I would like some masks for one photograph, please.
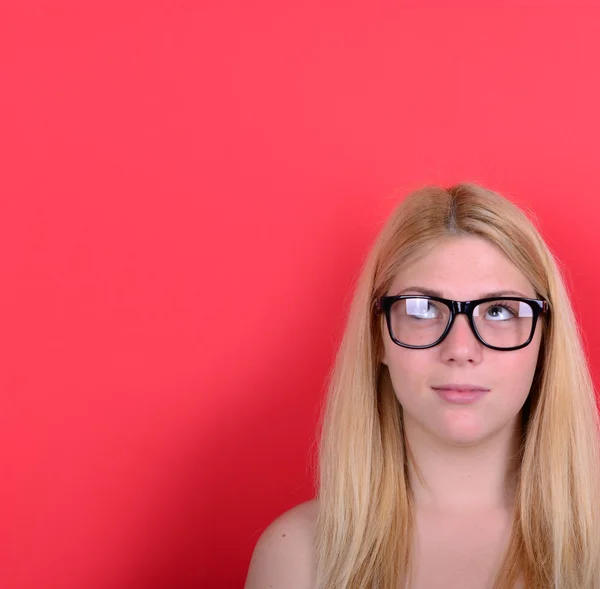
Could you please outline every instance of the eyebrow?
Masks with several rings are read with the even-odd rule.
[[[412,286],[404,289],[398,293],[399,296],[410,291],[429,296],[444,298],[442,292],[432,289],[420,286]],[[506,296],[516,296],[524,298],[533,298],[515,290],[500,290],[482,294],[482,295],[476,298],[486,298]]]

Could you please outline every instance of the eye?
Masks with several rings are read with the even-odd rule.
[[[497,303],[492,306],[488,308],[486,313],[485,318],[495,321],[503,321],[511,319],[515,317],[516,315],[510,306]]]
[[[406,314],[411,317],[417,319],[434,319],[439,317],[440,313],[435,303],[427,299],[421,298],[416,298],[414,299],[406,299]]]

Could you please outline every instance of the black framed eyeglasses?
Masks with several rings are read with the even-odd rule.
[[[495,350],[510,351],[524,348],[532,341],[539,315],[550,312],[550,305],[546,300],[515,297],[500,297],[486,298],[469,301],[459,301],[423,295],[380,296],[375,302],[376,314],[384,313],[390,337],[395,344],[406,348],[419,349],[430,348],[442,342],[449,332],[457,315],[463,313],[467,316],[471,328],[477,340],[485,346]]]

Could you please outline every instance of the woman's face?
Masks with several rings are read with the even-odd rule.
[[[387,365],[396,395],[403,408],[404,420],[423,429],[447,443],[455,445],[469,445],[478,443],[514,424],[529,393],[534,375],[540,346],[542,325],[539,320],[532,342],[524,348],[512,351],[501,351],[488,348],[479,342],[471,330],[466,315],[461,314],[456,317],[449,333],[439,345],[424,349],[409,349],[396,345],[390,338],[387,327],[383,328],[384,344],[383,363]],[[466,301],[485,297],[490,293],[507,290],[506,296],[520,296],[537,299],[535,290],[529,281],[498,248],[483,239],[469,236],[449,238],[428,251],[414,258],[397,274],[387,294],[425,294],[418,287],[439,292],[442,297],[459,301]],[[490,390],[472,402],[458,403],[449,401],[432,388],[451,383],[476,385]]]

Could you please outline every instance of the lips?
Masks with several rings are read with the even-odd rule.
[[[458,384],[452,383],[450,384],[445,384],[433,386],[431,387],[435,390],[459,391],[464,392],[474,392],[478,391],[485,392],[491,390],[488,388],[470,384]]]
[[[454,383],[435,386],[431,387],[441,398],[447,402],[457,404],[468,404],[473,403],[488,393],[490,389],[476,385],[468,384],[459,384]]]

